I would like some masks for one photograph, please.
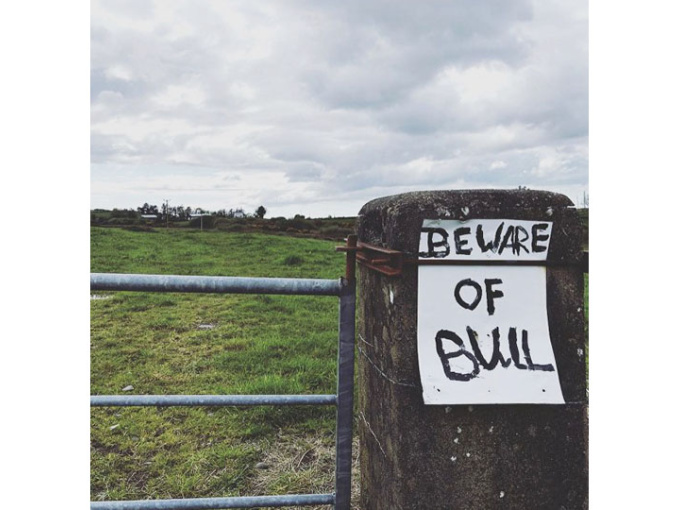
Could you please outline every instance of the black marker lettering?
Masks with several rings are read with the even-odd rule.
[[[468,239],[461,239],[461,236],[467,235],[471,232],[469,227],[460,227],[454,230],[454,242],[455,246],[456,254],[468,255],[472,252],[472,248],[468,248],[464,247],[468,244]]]
[[[492,351],[491,361],[487,362],[479,347],[478,340],[478,333],[468,326],[467,331],[472,349],[476,358],[483,368],[489,370],[493,370],[500,361],[502,367],[506,368],[510,365],[511,361],[510,359],[504,359],[500,351],[500,334],[498,326],[492,330],[493,353]]]
[[[476,231],[476,238],[478,245],[483,253],[489,251],[496,252],[498,249],[504,225],[504,222],[500,222],[502,223],[497,227],[494,240],[491,242],[485,243],[484,235],[483,230],[483,225],[481,224],[478,225]]]
[[[502,254],[503,250],[508,247],[512,247],[513,242],[514,232],[515,231],[514,226],[510,225],[508,228],[501,244],[498,251],[499,254]]]
[[[455,333],[448,330],[439,330],[435,337],[436,347],[445,375],[449,380],[462,381],[468,381],[474,378],[478,375],[480,370],[479,363],[475,357],[464,348],[462,339]],[[472,370],[466,373],[454,372],[451,368],[449,360],[456,358],[462,356],[472,362]],[[450,340],[459,347],[458,351],[446,353],[443,347],[443,340]]]
[[[517,332],[515,327],[510,327],[508,334],[508,338],[512,361],[518,369],[524,370],[527,369],[527,366],[521,363],[519,359],[519,353],[517,343]]]
[[[537,223],[532,226],[532,242],[531,247],[533,252],[537,253],[546,251],[546,246],[537,244],[541,241],[549,240],[549,234],[539,234],[538,231],[540,230],[542,231],[548,228],[548,223]]]
[[[537,364],[533,363],[531,356],[528,340],[528,333],[526,330],[522,330],[522,348],[529,370],[547,371],[551,372],[555,370],[552,364]]]
[[[427,233],[427,252],[419,252],[419,256],[425,258],[444,258],[450,254],[450,247],[448,243],[448,232],[442,228],[422,228],[421,231]],[[441,240],[434,242],[434,234],[438,234],[441,238]],[[442,247],[444,248],[441,251],[436,249]]]
[[[460,281],[456,286],[454,290],[454,294],[455,298],[459,305],[466,309],[471,310],[475,309],[481,300],[482,294],[482,290],[480,285],[476,282],[471,279],[466,279]],[[466,302],[462,297],[460,293],[462,286],[467,286],[474,287],[476,294],[474,300],[470,303]]]
[[[519,255],[522,248],[526,253],[530,253],[528,249],[523,243],[528,240],[530,236],[524,227],[520,226],[515,226],[515,236],[513,246],[513,254]],[[520,232],[523,232],[523,237],[520,238]]]
[[[487,306],[487,310],[489,315],[493,315],[495,311],[494,298],[499,298],[504,296],[503,292],[499,290],[494,290],[491,286],[503,283],[501,279],[495,278],[493,279],[485,279],[486,294]]]

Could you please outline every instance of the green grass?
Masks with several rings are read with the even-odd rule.
[[[312,394],[335,393],[338,299],[331,297],[222,295],[162,293],[96,293],[106,298],[91,300],[91,394],[122,394],[125,386],[132,385],[131,394]],[[225,408],[93,408],[91,415],[91,497],[95,500],[202,497],[309,492],[312,477],[315,491],[333,491],[334,407],[287,407]],[[91,272],[108,272],[195,275],[338,278],[344,273],[344,255],[334,252],[334,242],[277,236],[176,230],[149,232],[96,228],[91,229]],[[278,449],[314,458],[325,469],[310,477],[309,466],[273,454]],[[275,437],[284,438],[284,442],[271,442]],[[267,469],[255,468],[264,461]]]
[[[91,394],[121,394],[124,387],[133,385],[132,394],[180,394],[335,393],[337,298],[327,297],[219,295],[160,293],[95,293],[108,298],[91,300]],[[231,408],[94,408],[91,413],[91,496],[93,500],[199,497],[333,492],[334,407],[279,407]],[[91,272],[337,278],[344,273],[344,256],[334,251],[335,242],[270,235],[170,229],[144,232],[107,228],[91,229]],[[585,312],[588,321],[588,279],[586,275]]]

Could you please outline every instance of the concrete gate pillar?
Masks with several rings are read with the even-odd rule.
[[[523,190],[503,190],[417,192],[376,199],[365,205],[358,215],[358,241],[402,252],[407,259],[418,259],[422,220],[441,219],[453,220],[500,219],[552,222],[552,232],[547,256],[546,289],[548,323],[564,404],[424,405],[417,348],[418,288],[418,264],[413,262],[404,264],[401,276],[389,276],[359,264],[358,303],[359,432],[361,463],[361,501],[363,510],[484,509],[498,508],[559,510],[587,508],[588,481],[587,458],[587,411],[583,287],[580,222],[571,200],[560,194]]]

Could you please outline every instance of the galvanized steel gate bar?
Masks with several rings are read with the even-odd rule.
[[[217,406],[254,405],[336,405],[337,412],[336,431],[336,462],[335,493],[329,494],[155,500],[91,502],[91,510],[148,510],[248,508],[259,507],[303,506],[324,504],[333,505],[336,510],[346,510],[350,509],[354,360],[355,324],[355,285],[353,278],[333,280],[310,279],[262,278],[110,274],[92,273],[90,279],[90,290],[164,292],[225,293],[257,294],[312,295],[339,296],[339,323],[337,395],[133,395],[91,396],[91,406]]]

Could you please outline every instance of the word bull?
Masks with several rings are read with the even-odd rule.
[[[436,349],[445,374],[448,379],[456,381],[468,381],[478,376],[482,368],[489,371],[494,370],[499,366],[507,369],[512,363],[516,369],[534,371],[546,371],[551,372],[555,370],[553,364],[538,364],[533,361],[530,350],[527,330],[521,330],[521,347],[523,356],[521,358],[518,346],[517,328],[510,327],[507,335],[510,358],[505,358],[501,352],[500,345],[500,332],[498,327],[494,328],[491,333],[493,346],[493,352],[489,360],[482,353],[479,345],[477,332],[468,326],[466,329],[472,352],[467,350],[461,337],[455,332],[444,329],[438,331],[435,337]],[[455,370],[451,365],[451,360],[462,357],[469,361],[469,369],[464,371],[457,366],[461,364],[456,362]],[[444,348],[444,340],[451,341],[458,349],[447,352]]]

